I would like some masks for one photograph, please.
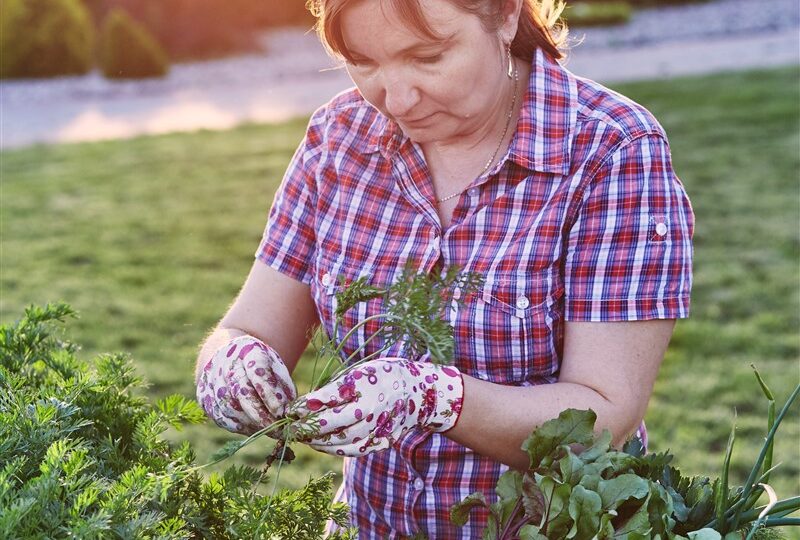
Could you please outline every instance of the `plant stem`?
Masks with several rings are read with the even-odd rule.
[[[789,526],[800,526],[800,518],[789,518],[784,517],[780,518],[767,518],[764,524],[764,527]]]
[[[279,460],[271,498],[275,496],[283,463],[285,459],[286,450],[288,446],[288,442],[283,441],[279,441],[278,444],[281,445],[280,456]]]
[[[253,442],[257,438],[263,435],[279,428],[283,428],[291,422],[289,418],[284,417],[263,428],[248,436],[248,438],[241,442],[239,446],[234,453]],[[208,463],[191,468],[189,472],[205,468],[225,460],[233,454],[230,454],[212,461]]]
[[[517,501],[514,508],[511,513],[507,522],[498,537],[498,540],[506,540],[506,534],[508,534],[512,537],[515,532],[514,529],[519,529],[519,526],[514,522],[514,518],[521,509],[522,505],[522,496]]]
[[[748,501],[748,506],[756,501],[749,502],[750,495],[754,487],[754,483],[757,475],[760,470],[780,424],[800,392],[800,383],[795,389],[781,410],[770,430],[763,445],[758,457],[744,486],[744,490],[741,496],[742,500]],[[742,516],[741,512],[745,508],[741,507],[733,517],[727,530],[737,530]]]
[[[795,508],[790,508],[785,510],[773,512],[772,511],[768,517],[768,519],[776,519],[786,517],[793,513],[797,511],[797,509]]]
[[[344,346],[351,336],[363,326],[370,321],[389,317],[388,314],[381,313],[369,317],[359,322],[351,328],[329,355],[329,357],[323,369],[320,373],[320,378],[326,374],[334,362],[338,362],[345,366],[340,357],[341,352]],[[348,360],[354,355],[363,350],[366,343],[363,343],[352,353]],[[313,380],[312,385],[312,390],[319,389],[321,380]],[[332,380],[338,371],[331,375],[330,380]],[[338,329],[338,325],[334,328]],[[333,339],[335,339],[335,333]]]
[[[384,313],[379,313],[364,319],[360,321],[351,328],[340,341],[338,345],[334,351],[337,355],[341,353],[341,351],[350,337],[352,337],[353,333],[373,320],[384,318],[390,318],[391,315]]]
[[[377,356],[378,356],[388,350],[391,346],[390,344],[386,344],[385,346],[366,356],[360,361],[356,364],[359,364],[368,361]]]
[[[774,396],[769,388],[753,364],[751,364],[761,389],[768,401],[768,431],[771,430],[775,422],[776,406]],[[774,441],[769,444],[767,453],[765,457],[764,466],[764,471],[768,471],[772,466],[773,456]],[[760,482],[766,483],[768,482],[769,476],[768,472]]]
[[[364,342],[359,348],[354,351],[345,359],[344,364],[349,366],[349,362],[360,352],[364,350],[367,344],[380,335],[381,329],[375,332],[367,339]],[[387,344],[380,350],[383,351],[389,348]],[[364,358],[365,361],[368,358]]]
[[[320,327],[320,332],[324,337],[323,342],[317,355],[315,355],[314,364],[312,371],[311,384],[309,391],[315,390],[318,382],[316,372],[320,355],[324,354],[330,343],[338,333],[339,323],[339,319],[335,317],[332,333],[333,338],[327,335],[324,327]],[[328,360],[330,362],[330,354]],[[326,362],[326,369],[328,364]],[[321,374],[325,372],[324,369]]]
[[[778,501],[772,508],[769,513],[770,515],[790,510],[794,511],[800,509],[800,496],[796,496]],[[746,522],[752,521],[754,519],[767,507],[765,506],[753,509],[752,509],[742,514],[741,519]]]
[[[762,526],[772,509],[778,501],[777,496],[773,488],[767,484],[760,484],[768,494],[770,501],[766,508],[765,506],[758,516],[758,518],[754,521],[748,534],[745,540],[751,540]]]
[[[717,486],[717,492],[715,495],[715,514],[719,523],[723,522],[725,510],[729,500],[728,486],[730,465],[731,457],[735,439],[735,433],[736,425],[734,419],[734,424],[731,429],[727,445],[720,482]]]

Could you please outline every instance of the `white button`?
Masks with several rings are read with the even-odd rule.
[[[441,242],[439,237],[437,236],[435,236],[432,240],[432,245],[434,249],[435,250],[441,249],[440,248]]]
[[[420,478],[415,479],[415,480],[413,485],[415,490],[423,490],[424,488],[424,481]]]
[[[322,284],[327,287],[331,285],[333,283],[333,279],[331,275],[329,273],[325,273],[322,277]]]
[[[479,192],[478,188],[474,187],[475,188],[470,188],[468,191],[469,196],[473,197],[477,197],[479,193]]]
[[[667,232],[667,226],[665,223],[661,222],[656,225],[656,234],[660,236],[665,236]]]
[[[530,303],[529,302],[528,298],[525,296],[520,296],[519,298],[518,296],[516,303],[516,307],[519,309],[524,309],[528,307]]]

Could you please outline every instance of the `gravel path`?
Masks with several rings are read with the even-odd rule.
[[[111,82],[96,74],[42,81],[13,81],[0,83],[0,148],[12,148],[38,143],[54,143],[129,137],[141,134],[201,129],[226,129],[245,121],[272,122],[309,113],[331,96],[351,84],[343,70],[335,68],[313,35],[293,28],[266,33],[263,38],[267,53],[213,61],[176,65],[167,78],[153,81]],[[581,43],[573,47],[567,66],[577,74],[605,82],[614,82],[770,66],[800,64],[800,3],[796,0],[716,0],[706,3],[638,10],[628,25],[596,29],[576,29],[571,34]]]
[[[574,32],[586,35],[586,43],[591,43],[593,47],[641,46],[672,41],[706,39],[747,35],[753,37],[791,30],[797,33],[800,26],[800,3],[796,0],[718,0],[702,3],[667,6],[655,9],[646,9],[635,12],[631,23],[626,25],[584,30]]]

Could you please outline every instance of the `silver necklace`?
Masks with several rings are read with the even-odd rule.
[[[514,91],[511,106],[508,112],[506,124],[497,146],[489,159],[481,171],[476,178],[480,178],[490,167],[496,158],[509,129],[515,108],[517,97],[518,75],[518,71],[515,65],[514,72]],[[443,198],[437,199],[437,202],[442,203],[462,194],[472,183],[471,181],[469,184],[460,190]]]

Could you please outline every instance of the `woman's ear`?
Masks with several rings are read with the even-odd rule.
[[[503,0],[501,9],[502,23],[498,31],[501,38],[505,43],[511,43],[516,35],[517,31],[522,7],[525,0]]]

